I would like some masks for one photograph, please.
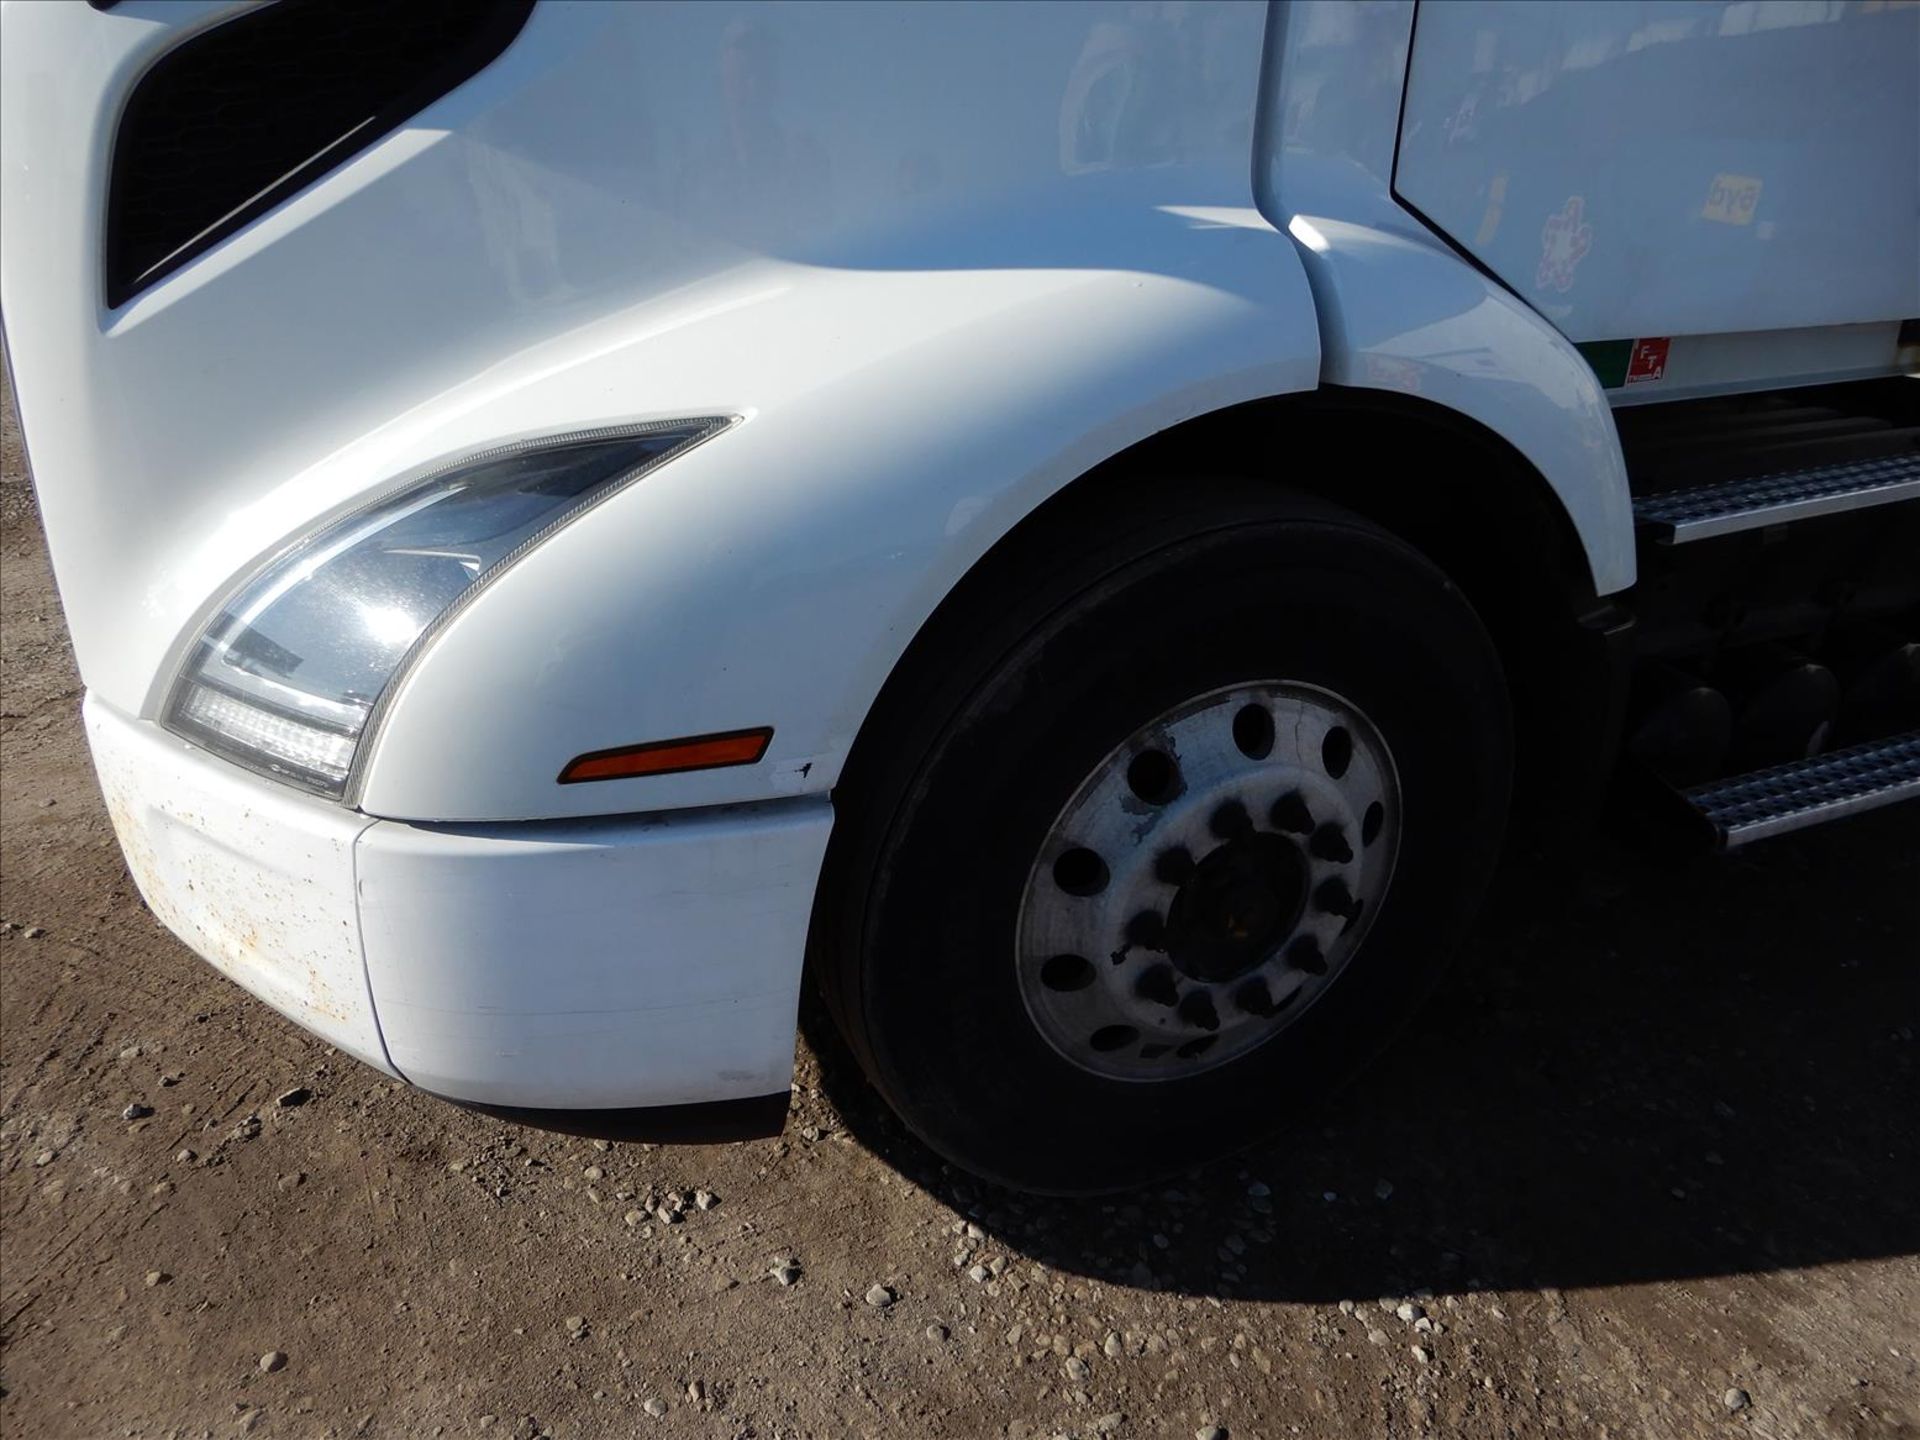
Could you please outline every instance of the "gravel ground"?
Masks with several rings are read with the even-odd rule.
[[[294,1029],[199,962],[152,921],[128,879],[94,787],[76,712],[80,698],[9,410],[0,509],[0,922],[0,1431],[25,1436],[947,1437],[1610,1436],[1920,1437],[1920,1117],[1916,1117],[1920,860],[1915,815],[1891,811],[1729,861],[1676,866],[1617,859],[1566,885],[1508,876],[1472,950],[1421,1025],[1333,1100],[1275,1095],[1314,1116],[1285,1139],[1152,1191],[1093,1203],[1025,1200],[949,1174],[880,1113],[812,1020],[784,1138],[728,1148],[604,1146],[486,1120],[390,1083]]]

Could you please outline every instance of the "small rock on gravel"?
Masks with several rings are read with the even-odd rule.
[[[1746,1390],[1736,1387],[1727,1389],[1722,1397],[1725,1408],[1730,1412],[1737,1412],[1746,1408],[1750,1403],[1750,1396]]]
[[[1411,1353],[1416,1362],[1423,1364],[1429,1363],[1431,1359],[1431,1354],[1424,1346],[1416,1344],[1411,1347]]]
[[[33,1163],[36,1168],[43,1168],[52,1163],[56,1156],[56,1152],[51,1149],[43,1149],[35,1155]]]
[[[1070,1356],[1064,1361],[1063,1368],[1064,1372],[1069,1379],[1075,1382],[1084,1382],[1090,1378],[1091,1370],[1085,1360],[1077,1356]]]
[[[658,1397],[650,1397],[643,1403],[643,1408],[648,1415],[657,1418],[663,1417],[668,1411],[668,1405],[664,1400]]]
[[[585,1336],[589,1329],[587,1320],[581,1315],[571,1315],[564,1318],[563,1324],[570,1338],[577,1340]]]
[[[1109,1435],[1118,1431],[1124,1422],[1124,1413],[1116,1411],[1107,1413],[1095,1418],[1092,1424],[1093,1431],[1100,1435]]]
[[[694,1204],[696,1208],[704,1212],[713,1209],[718,1202],[718,1198],[713,1192],[703,1189],[694,1191]]]
[[[149,1117],[154,1114],[152,1107],[136,1101],[128,1104],[122,1111],[123,1120],[132,1121]]]
[[[895,1292],[885,1285],[875,1284],[865,1294],[866,1303],[874,1307],[883,1309],[892,1305],[897,1299]]]
[[[295,1108],[306,1104],[312,1097],[312,1091],[306,1087],[295,1087],[280,1094],[275,1102],[282,1108]]]
[[[770,1271],[771,1276],[782,1286],[793,1286],[802,1276],[802,1268],[797,1262],[785,1261],[774,1265]]]
[[[145,1273],[144,1282],[147,1288],[153,1288],[165,1283],[172,1277],[167,1273],[160,1270],[152,1270]]]
[[[1195,1440],[1229,1440],[1229,1433],[1226,1427],[1217,1425],[1204,1425],[1195,1432]]]
[[[1423,1317],[1425,1313],[1424,1308],[1411,1302],[1402,1302],[1395,1308],[1395,1313],[1400,1320],[1410,1324]]]
[[[927,1327],[925,1333],[928,1339],[937,1342],[943,1342],[949,1338],[949,1328],[943,1324],[935,1323]]]
[[[284,1352],[273,1350],[265,1353],[259,1358],[258,1365],[259,1370],[264,1373],[274,1373],[282,1369],[286,1366],[288,1358]]]
[[[35,925],[26,927],[23,933],[25,938],[31,940],[42,938],[47,933],[44,927]]]

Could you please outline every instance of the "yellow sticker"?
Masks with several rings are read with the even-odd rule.
[[[1503,171],[1494,177],[1488,186],[1488,202],[1475,237],[1475,248],[1483,248],[1490,245],[1499,228],[1509,181],[1508,173]]]
[[[1733,225],[1748,225],[1753,219],[1762,189],[1762,180],[1734,174],[1722,173],[1714,177],[1701,213],[1703,219]]]

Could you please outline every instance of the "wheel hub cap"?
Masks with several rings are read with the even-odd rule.
[[[1278,835],[1253,834],[1219,845],[1199,863],[1191,878],[1175,892],[1167,913],[1165,949],[1170,963],[1183,975],[1203,983],[1237,979],[1263,963],[1296,925],[1307,898],[1307,867],[1297,847]]]
[[[1108,1078],[1145,1081],[1183,1078],[1242,1056],[1293,1023],[1337,978],[1361,944],[1389,884],[1399,841],[1401,798],[1391,756],[1373,724],[1347,700],[1315,687],[1271,680],[1230,687],[1197,697],[1142,726],[1088,775],[1054,822],[1029,873],[1019,917],[1016,964],[1027,1011],[1052,1048],[1083,1069]]]

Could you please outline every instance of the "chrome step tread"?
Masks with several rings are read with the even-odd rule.
[[[1680,544],[1815,516],[1920,498],[1920,452],[1871,459],[1845,462],[1645,495],[1634,499],[1635,522],[1652,531],[1661,543]]]
[[[1711,782],[1683,791],[1684,797],[1712,826],[1725,849],[1909,799],[1920,799],[1920,729],[1771,768]]]

